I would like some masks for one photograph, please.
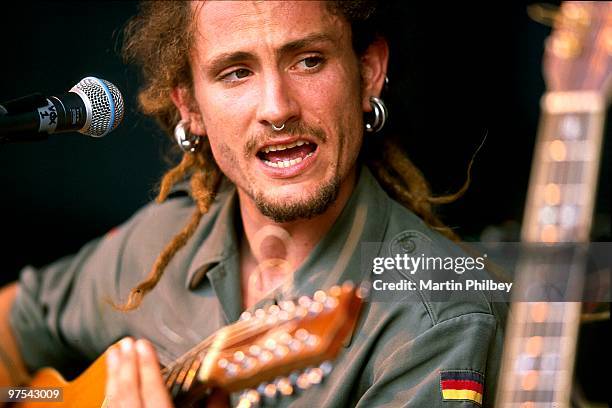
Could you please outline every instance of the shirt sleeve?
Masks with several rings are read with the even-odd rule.
[[[357,407],[463,407],[492,406],[499,366],[503,334],[494,315],[482,313],[469,313],[439,323],[410,341],[400,343],[401,335],[393,337],[397,340],[387,344],[379,352],[382,357],[374,359],[372,384],[358,401]],[[471,380],[471,387],[456,386],[467,383],[442,381],[454,375],[459,375],[466,380]],[[483,384],[480,393],[481,401],[475,392],[452,390],[464,388],[478,389],[478,383]],[[443,383],[450,392],[443,393]]]
[[[38,269],[27,267],[20,273],[18,292],[10,313],[10,323],[26,366],[32,371],[45,367],[54,367],[64,374],[80,370],[84,364],[93,360],[111,344],[126,333],[123,313],[115,310],[109,302],[117,300],[121,261],[125,244],[140,215],[136,215],[132,220],[84,246],[77,254],[63,258],[45,267]]]

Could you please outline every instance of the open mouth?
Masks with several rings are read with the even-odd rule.
[[[315,143],[304,140],[298,140],[288,144],[269,145],[264,147],[258,151],[257,156],[267,166],[275,168],[286,168],[294,166],[313,155],[317,148],[317,144]]]

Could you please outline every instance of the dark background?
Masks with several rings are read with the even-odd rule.
[[[119,55],[122,26],[137,9],[135,2],[14,2],[0,16],[1,65],[0,102],[37,91],[48,94],[65,92],[84,76],[94,75],[112,82],[122,91],[127,104],[125,120],[119,128],[100,140],[76,134],[54,135],[44,142],[0,145],[0,206],[2,283],[13,280],[25,264],[42,265],[76,250],[89,240],[100,235],[127,219],[135,210],[153,198],[157,181],[167,167],[162,158],[168,142],[152,121],[138,112],[135,101],[139,84],[136,69],[124,65]],[[539,113],[539,98],[545,90],[540,68],[544,40],[551,29],[528,19],[525,2],[491,2],[494,6],[473,2],[429,3],[416,5],[407,4],[397,8],[389,76],[390,86],[402,91],[404,112],[392,112],[391,120],[404,129],[405,146],[414,162],[422,169],[437,194],[453,192],[463,184],[468,162],[485,134],[489,135],[474,164],[472,186],[462,199],[439,210],[445,221],[467,240],[480,240],[485,229],[505,232],[507,238],[516,239],[522,215]],[[610,241],[610,140],[604,150],[593,238]]]

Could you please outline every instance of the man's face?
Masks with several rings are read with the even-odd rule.
[[[192,56],[195,97],[215,159],[223,173],[237,186],[241,201],[251,200],[263,214],[281,222],[310,217],[324,211],[334,199],[340,187],[352,171],[362,143],[363,113],[359,62],[352,49],[350,26],[344,19],[329,12],[323,3],[308,1],[286,2],[221,2],[210,1],[197,5],[197,28]],[[280,131],[274,131],[271,124],[286,126]]]

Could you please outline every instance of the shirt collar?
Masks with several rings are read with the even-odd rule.
[[[224,179],[216,198],[220,203],[212,217],[212,222],[206,223],[198,228],[193,238],[195,242],[198,242],[198,247],[191,261],[189,266],[185,284],[188,289],[194,289],[199,285],[206,274],[210,269],[220,262],[226,259],[237,251],[237,238],[236,221],[238,200],[235,188],[228,180]]]
[[[390,210],[391,200],[381,188],[367,167],[363,166],[360,170],[358,182],[347,204],[330,230],[295,273],[293,277],[276,292],[282,298],[292,298],[298,293],[307,293],[321,288],[325,288],[346,280],[351,280],[356,283],[362,279],[359,254],[361,242],[382,242],[387,226]],[[207,271],[220,262],[235,254],[238,248],[236,217],[239,217],[236,189],[227,181],[222,187],[217,197],[221,204],[213,215],[213,221],[207,225],[201,225],[195,235],[194,240],[199,243],[199,247],[193,257],[188,270],[186,281],[187,288],[194,289],[200,284]]]

